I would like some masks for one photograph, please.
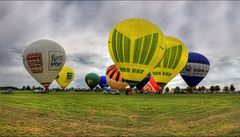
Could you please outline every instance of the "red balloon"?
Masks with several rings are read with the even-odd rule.
[[[157,84],[153,77],[151,76],[150,80],[148,82],[143,88],[143,90],[150,92],[148,93],[160,92],[161,90],[161,89]]]

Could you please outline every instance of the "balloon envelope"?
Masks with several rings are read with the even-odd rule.
[[[149,81],[148,82],[143,88],[143,90],[150,92],[148,93],[160,92],[161,90],[161,89],[156,82],[152,76],[151,76]]]
[[[26,48],[23,54],[23,63],[28,72],[32,75],[32,77],[38,81],[39,83],[45,87],[47,90],[49,86],[56,77],[62,68],[65,62],[66,55],[64,50],[60,45],[55,42],[48,40],[43,39],[32,43]]]
[[[106,76],[100,76],[100,80],[99,84],[102,89],[105,87],[109,87],[108,86],[106,79]]]
[[[91,89],[93,89],[98,85],[99,81],[99,76],[97,74],[93,73],[90,73],[85,76],[85,81],[90,88]]]
[[[152,74],[148,74],[143,80],[136,85],[136,87],[140,90],[142,90],[145,85],[149,82],[151,75]]]
[[[204,56],[203,55],[198,53],[190,52],[188,57],[188,61],[186,66],[185,67],[181,72],[181,76],[187,84],[190,87],[194,87],[199,84],[202,80],[207,74],[209,70],[210,66],[209,60]]]
[[[151,22],[144,19],[134,18],[130,18],[132,19],[127,19],[120,22],[114,27],[110,33],[109,37],[108,46],[109,52],[113,61],[122,75],[122,76],[129,84],[134,85],[145,78],[148,73],[152,71],[159,61],[159,58],[162,58],[165,51],[165,46],[163,43],[163,34],[157,26]]]
[[[111,65],[111,66],[107,68],[106,74],[106,78],[107,82],[111,89],[124,90],[128,85],[122,77],[122,76],[115,65]]]
[[[172,80],[175,76],[179,74],[179,72],[183,69],[187,62],[188,58],[188,52],[187,48],[184,43],[179,40],[175,38],[170,36],[166,36],[165,39],[165,43],[167,47],[165,54],[163,58],[159,58],[160,61],[152,72],[152,74],[154,78],[158,84],[163,89],[168,82]]]
[[[61,88],[64,89],[71,83],[74,78],[75,74],[72,68],[68,67],[69,66],[64,66],[60,72],[59,73],[56,79],[56,81]]]

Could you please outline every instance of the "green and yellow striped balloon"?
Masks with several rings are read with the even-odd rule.
[[[170,36],[166,36],[165,39],[165,44],[167,47],[164,57],[160,61],[152,72],[152,74],[155,80],[161,88],[162,89],[164,88],[166,84],[170,81],[183,69],[187,62],[188,58],[188,52],[187,48],[184,43],[179,40],[175,38]]]
[[[110,33],[108,45],[109,52],[113,61],[122,75],[125,80],[130,84],[135,84],[145,78],[148,73],[152,71],[159,61],[159,58],[162,58],[165,51],[165,46],[163,43],[163,34],[159,28],[154,24],[144,19],[132,18],[134,19],[127,19],[122,21],[115,26]]]

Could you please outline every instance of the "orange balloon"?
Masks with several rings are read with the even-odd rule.
[[[116,65],[111,65],[111,66],[107,68],[106,74],[106,78],[107,82],[111,89],[124,90],[128,85],[125,81],[120,73],[117,68]]]

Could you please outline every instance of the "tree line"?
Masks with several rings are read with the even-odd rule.
[[[189,87],[181,89],[179,86],[176,86],[173,90],[175,91],[170,91],[169,87],[166,87],[165,90],[166,93],[174,92],[175,93],[221,93],[219,92],[224,93],[234,93],[235,91],[236,90],[234,85],[232,84],[229,86],[225,86],[221,89],[222,88],[218,85],[213,86],[215,85],[210,86],[210,88],[206,88],[205,86],[201,86],[196,88],[195,86],[195,88],[191,88]]]
[[[170,90],[169,86],[164,89],[165,93],[173,93],[171,92],[178,93],[234,93],[236,89],[234,85],[232,84],[229,86],[225,86],[221,88],[219,85],[213,85],[209,87],[211,88],[206,88],[205,86],[201,86],[196,88],[197,87],[193,88],[188,87],[186,88],[182,88],[182,89],[178,86],[177,86],[174,88]],[[44,88],[40,86],[32,86],[32,87],[28,85],[26,86],[24,86],[18,90],[33,90],[37,89],[40,90],[44,90]],[[83,88],[81,89],[72,87],[67,90],[81,91],[81,90],[85,91],[86,90],[87,92],[87,89]],[[52,90],[56,90],[57,91],[61,90],[58,86],[57,88],[53,88]],[[240,91],[236,91],[239,92],[240,92]]]

